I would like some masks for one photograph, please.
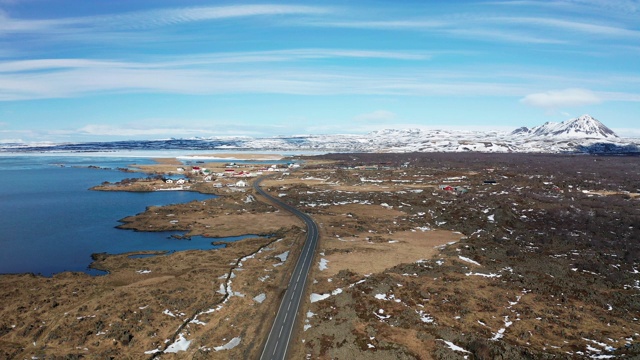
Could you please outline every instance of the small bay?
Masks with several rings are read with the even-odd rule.
[[[214,196],[184,191],[170,191],[142,193],[93,191],[88,189],[105,181],[116,182],[124,178],[146,176],[140,173],[125,173],[115,169],[125,167],[133,163],[142,164],[152,162],[148,159],[56,156],[0,156],[0,273],[35,273],[47,276],[64,271],[81,271],[94,274],[88,267],[91,261],[90,254],[104,252],[113,254],[149,250],[175,251],[215,247],[200,241],[177,240],[170,237],[171,233],[136,232],[114,228],[119,224],[118,220],[144,211],[146,207],[208,199]],[[224,241],[224,239],[211,239],[211,241]],[[102,169],[89,168],[96,165]]]

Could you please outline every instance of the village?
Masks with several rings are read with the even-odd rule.
[[[149,174],[149,177],[128,179],[115,183],[104,183],[91,189],[104,191],[115,190],[138,191],[197,191],[205,193],[222,194],[235,191],[245,191],[250,184],[249,180],[263,175],[280,173],[286,176],[292,170],[300,168],[300,164],[293,162],[281,164],[240,164],[235,162],[221,163],[213,163],[188,166],[183,165],[174,167],[167,165],[155,165],[139,166],[138,171]]]

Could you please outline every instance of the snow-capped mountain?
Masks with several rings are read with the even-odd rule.
[[[140,150],[236,150],[297,152],[302,151],[329,152],[481,152],[504,153],[510,152],[531,153],[613,153],[640,154],[640,139],[622,139],[600,122],[587,114],[578,118],[565,121],[561,123],[547,123],[530,129],[522,127],[510,133],[494,131],[485,132],[475,131],[406,129],[389,129],[376,131],[362,135],[335,134],[327,135],[280,136],[264,138],[236,137],[222,137],[183,139],[149,140],[133,140],[113,142],[75,143],[42,146],[25,144],[0,144],[0,152],[76,152]]]
[[[547,122],[545,124],[528,129],[524,127],[517,129],[511,133],[511,135],[541,137],[568,138],[589,138],[608,139],[619,138],[614,132],[599,121],[589,115],[585,114],[577,118],[567,120],[561,123]]]

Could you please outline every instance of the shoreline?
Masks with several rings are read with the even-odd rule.
[[[198,157],[205,156],[209,158],[218,158],[225,161],[230,156],[235,156],[240,157],[236,160],[243,160],[244,157],[249,157],[258,156],[263,157],[267,160],[274,160],[274,157],[288,157],[326,154],[326,152],[306,151],[283,151],[279,150],[269,151],[270,150],[260,151],[246,150],[246,152],[237,149],[233,150],[179,150],[126,150],[104,151],[88,151],[84,152],[62,151],[16,152],[0,151],[0,158],[5,157],[92,157],[101,158],[99,157],[109,158],[144,158],[148,159],[163,158],[167,158]]]

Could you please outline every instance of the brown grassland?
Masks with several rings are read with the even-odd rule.
[[[319,225],[321,237],[290,353],[292,359],[573,359],[607,356],[630,358],[640,355],[640,174],[639,158],[524,154],[334,154],[303,159],[303,168],[272,173],[262,184],[272,194],[308,213]],[[79,359],[257,359],[305,235],[301,221],[265,202],[249,188],[228,187],[238,179],[205,180],[202,175],[186,173],[186,190],[216,194],[220,197],[190,203],[150,208],[122,220],[122,231],[184,231],[183,242],[192,236],[219,237],[248,234],[264,235],[227,244],[223,249],[188,251],[138,258],[123,254],[95,254],[93,267],[109,271],[108,275],[93,277],[80,273],[61,273],[49,278],[29,274],[0,275],[0,358]],[[139,166],[150,178],[97,185],[96,190],[119,191],[151,191],[173,187],[161,179],[182,164],[174,159],[161,159],[157,165]],[[201,164],[218,174],[226,169],[221,163]],[[178,353],[169,352],[188,342]],[[449,184],[455,191],[441,189]]]

